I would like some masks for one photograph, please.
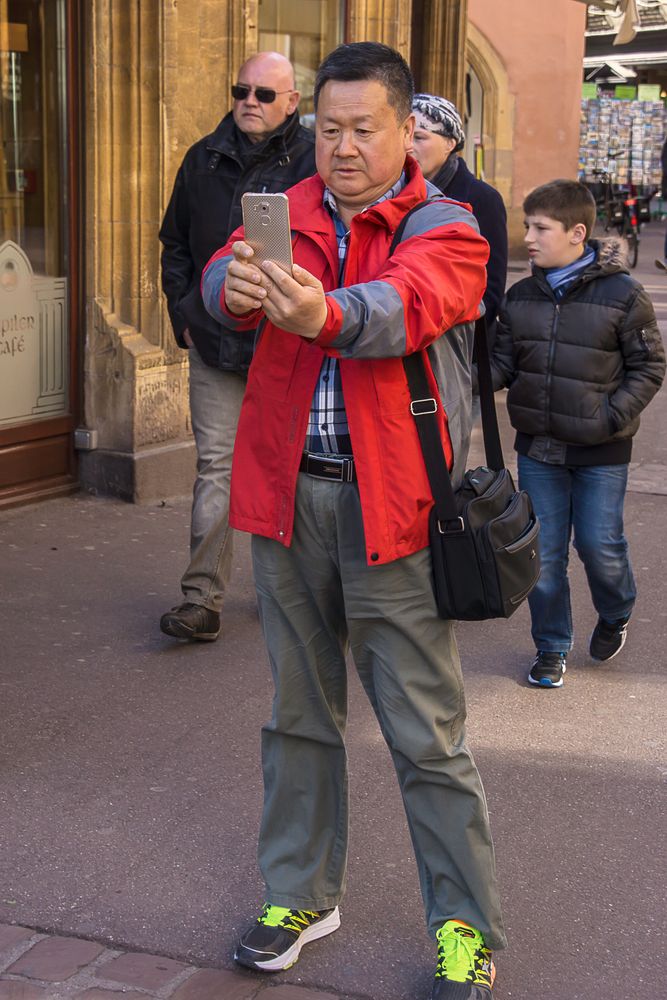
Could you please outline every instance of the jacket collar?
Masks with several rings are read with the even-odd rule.
[[[226,155],[236,160],[255,158],[259,160],[278,154],[289,155],[289,148],[292,144],[300,127],[298,111],[293,112],[265,141],[256,145],[257,147],[242,145],[238,130],[231,110],[222,120],[205,145],[208,150]]]
[[[361,218],[371,220],[393,233],[407,211],[427,197],[426,183],[416,161],[408,155],[405,162],[406,185],[396,197],[383,201],[364,210],[354,217],[353,226]],[[307,233],[330,233],[332,228],[331,216],[323,206],[323,197],[325,186],[320,176],[317,174],[297,184],[294,192],[299,191],[299,197],[290,200],[290,216],[293,229]]]
[[[452,153],[443,164],[438,172],[432,180],[432,182],[441,192],[446,193],[449,186],[465,165],[459,156],[454,153]]]
[[[587,244],[596,250],[596,258],[572,283],[566,291],[563,297],[567,298],[572,290],[598,277],[620,273],[629,274],[625,253],[622,242],[616,238],[611,238],[603,240],[590,239]],[[544,269],[536,266],[533,270],[533,276],[544,290],[553,297],[553,292],[547,280]]]

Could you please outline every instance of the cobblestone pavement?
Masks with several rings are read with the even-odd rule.
[[[347,1000],[343,995],[326,993],[292,984],[268,985],[264,977],[224,970],[200,968],[157,955],[117,951],[94,942],[71,937],[48,936],[18,925],[0,924],[0,1000],[121,1000],[190,1000]]]

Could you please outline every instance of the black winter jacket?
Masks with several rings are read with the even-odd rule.
[[[587,267],[558,302],[541,269],[510,287],[501,307],[496,342],[491,360],[495,389],[508,384],[507,406],[511,422],[517,433],[516,450],[546,463],[573,465],[618,464],[630,461],[632,438],[639,426],[639,415],[661,386],[665,373],[665,351],[649,295],[626,270],[619,241],[592,242],[598,253],[596,261]]]
[[[487,266],[487,286],[483,300],[486,308],[487,324],[490,332],[489,343],[493,340],[491,333],[506,286],[508,255],[507,215],[502,197],[496,189],[473,175],[462,158],[455,155],[456,169],[450,179],[451,166],[449,157],[432,182],[449,198],[470,204],[478,222],[481,235],[486,239],[490,247],[490,254]]]
[[[314,134],[300,125],[297,111],[262,144],[253,145],[238,131],[230,111],[212,133],[196,143],[189,149],[177,174],[172,195],[161,226],[162,258],[162,285],[177,343],[184,348],[183,332],[187,328],[203,360],[211,366],[233,371],[246,371],[252,358],[253,338],[222,329],[203,307],[200,291],[201,273],[212,254],[226,243],[230,234],[242,224],[241,197],[245,191],[282,192],[315,172]]]

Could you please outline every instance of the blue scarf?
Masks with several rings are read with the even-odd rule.
[[[561,299],[564,295],[567,289],[578,276],[589,266],[596,260],[596,251],[593,247],[587,246],[582,256],[567,266],[559,268],[551,268],[545,270],[545,276],[557,299]]]

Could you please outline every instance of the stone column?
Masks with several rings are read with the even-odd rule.
[[[464,107],[466,65],[465,61],[467,14],[467,0],[426,0],[424,7],[424,24],[422,58],[422,86],[425,92],[441,95],[453,101],[460,110]]]
[[[229,108],[229,86],[241,61],[257,47],[256,0],[233,3],[203,0],[88,0],[85,26],[90,55],[86,71],[86,245],[85,424],[97,432],[97,450],[80,453],[83,485],[137,501],[190,492],[194,476],[194,450],[190,435],[187,381],[187,357],[174,343],[160,287],[158,230],[178,166],[189,145],[213,129]]]
[[[349,7],[348,28],[350,41],[378,41],[391,46],[399,51],[406,59],[410,59],[411,21],[411,4],[405,0],[351,0]]]

